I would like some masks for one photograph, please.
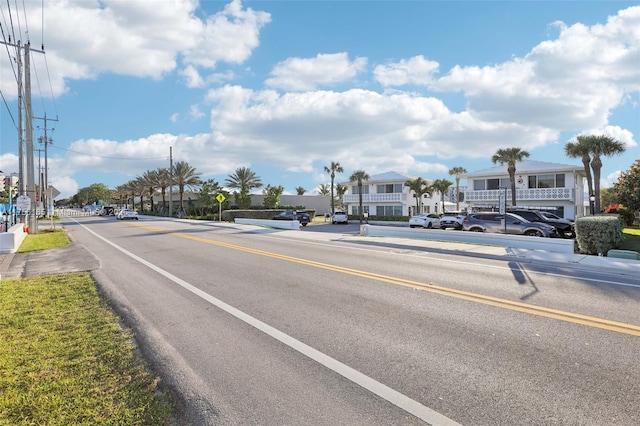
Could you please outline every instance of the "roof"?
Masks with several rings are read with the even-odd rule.
[[[393,171],[387,171],[389,172],[378,173],[380,174],[371,175],[367,182],[371,183],[378,182],[405,182],[415,177],[406,175]],[[349,184],[354,182],[347,181],[343,184]]]
[[[580,172],[584,173],[584,168],[582,165],[578,166],[546,162],[540,161],[527,160],[516,163],[516,173],[525,174],[533,174],[549,172]],[[508,164],[504,164],[498,166],[460,175],[461,178],[470,178],[492,176],[508,175]]]

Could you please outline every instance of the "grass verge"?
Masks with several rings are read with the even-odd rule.
[[[0,425],[168,425],[173,424],[173,406],[168,395],[158,391],[159,380],[150,371],[138,355],[130,331],[121,329],[120,321],[99,295],[94,282],[88,273],[76,273],[0,281],[0,384]],[[57,229],[28,235],[17,251],[24,252],[65,246],[71,243],[63,229]]]
[[[99,425],[167,425],[172,424],[172,406],[168,396],[158,391],[158,379],[152,375],[137,355],[131,332],[121,329],[118,318],[98,295],[94,282],[87,273],[79,273],[32,278],[3,280],[0,284],[0,372],[0,425],[63,425],[76,424]]]
[[[41,250],[58,247],[64,247],[70,244],[68,237],[63,229],[56,229],[54,230],[42,230],[37,234],[31,234],[27,235],[17,251],[19,253]]]

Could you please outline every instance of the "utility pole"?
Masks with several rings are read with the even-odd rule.
[[[40,143],[44,143],[45,162],[44,169],[44,179],[42,183],[44,189],[43,193],[45,196],[43,205],[45,206],[45,217],[48,216],[49,208],[49,201],[48,185],[48,154],[47,145],[53,143],[53,139],[47,136],[47,121],[58,121],[58,119],[48,119],[45,112],[44,117],[33,117],[36,119],[44,120],[44,137],[41,137],[38,139]],[[53,131],[56,129],[52,128],[51,130]]]
[[[172,147],[170,147],[170,159],[169,180],[169,217],[172,217],[172,205],[173,203],[172,196],[173,190],[172,192],[173,182],[173,168],[172,151]]]

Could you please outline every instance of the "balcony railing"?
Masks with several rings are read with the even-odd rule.
[[[516,200],[561,200],[574,201],[574,190],[570,188],[531,188],[527,189],[516,189]],[[466,191],[464,193],[464,198],[467,202],[490,201],[498,201],[500,194],[504,193],[504,189],[498,189],[496,190],[488,190]],[[511,190],[507,188],[507,200],[511,200]]]
[[[409,194],[401,193],[382,193],[378,194],[363,194],[362,199],[363,203],[370,203],[393,202],[397,202],[406,203]],[[359,203],[359,194],[345,194],[342,200],[346,203]]]

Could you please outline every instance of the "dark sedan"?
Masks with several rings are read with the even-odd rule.
[[[301,212],[293,210],[286,210],[273,217],[273,220],[298,220],[302,226],[306,226],[311,220],[309,214],[305,212]]]

